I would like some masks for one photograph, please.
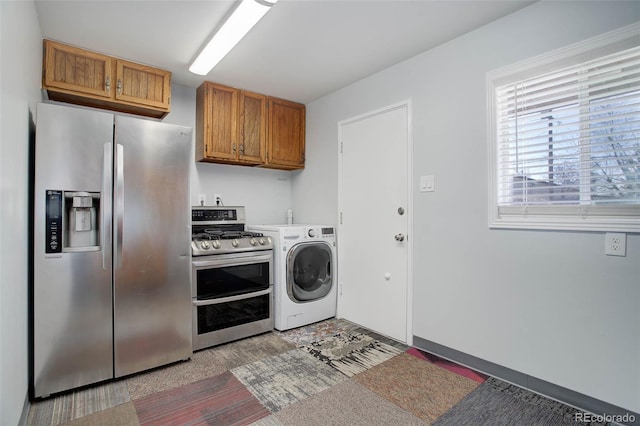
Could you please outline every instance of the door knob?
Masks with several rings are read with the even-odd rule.
[[[398,241],[404,241],[405,237],[403,234],[398,234],[396,235],[395,236],[395,240]]]

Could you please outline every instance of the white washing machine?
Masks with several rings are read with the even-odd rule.
[[[331,318],[336,315],[337,296],[336,253],[336,241],[335,228],[331,226],[293,224],[295,225],[259,225],[246,227],[247,231],[260,232],[272,238],[274,258],[275,328],[282,331]]]

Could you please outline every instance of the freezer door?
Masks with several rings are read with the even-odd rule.
[[[189,358],[192,354],[191,335],[190,230],[189,182],[192,137],[191,129],[148,120],[142,120],[118,116],[116,120],[115,135],[114,244],[114,333],[115,376],[119,377],[172,362]]]
[[[111,206],[113,115],[82,109],[49,104],[39,104],[37,110],[35,158],[33,240],[33,291],[32,295],[33,357],[32,389],[35,398],[108,379],[113,377],[112,334],[112,289],[110,213]],[[69,209],[69,203],[64,204],[64,192],[85,191],[99,195],[100,199],[96,221],[92,226],[97,226],[99,232],[88,250],[82,249],[46,250],[52,241],[62,244],[67,236],[46,231],[46,199],[57,192],[60,196],[49,208],[56,211],[64,232],[70,224],[65,214]],[[77,229],[84,229],[88,224],[77,225]]]

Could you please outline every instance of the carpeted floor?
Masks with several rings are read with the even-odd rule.
[[[476,382],[418,358],[405,353],[393,358],[354,377],[355,381],[370,389],[402,408],[412,413],[429,424],[445,413],[464,397],[478,386]]]
[[[547,425],[573,424],[575,410],[532,393],[422,352],[343,320],[332,319],[285,332],[276,331],[196,352],[191,360],[33,403],[28,414],[27,424],[40,426],[71,425],[255,425],[259,426],[308,425],[496,425],[542,424]]]
[[[470,393],[453,408],[432,424],[442,426],[513,425],[528,425],[533,426],[556,425],[597,425],[601,423],[585,423],[576,421],[576,414],[580,411],[573,408],[509,384],[495,378],[489,378],[474,391]]]

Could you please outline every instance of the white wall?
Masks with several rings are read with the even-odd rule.
[[[291,172],[232,165],[201,163],[194,160],[191,166],[191,205],[198,205],[199,194],[205,194],[207,205],[214,205],[214,194],[220,194],[225,205],[230,206],[237,205],[246,206],[247,223],[254,224],[267,224],[286,223],[286,210],[291,207]],[[195,121],[196,89],[175,84],[172,87],[172,111],[163,121],[170,123],[178,124],[194,128],[194,142],[195,140]],[[195,143],[192,148],[192,158],[195,158]]]
[[[41,58],[42,48],[38,21],[33,2],[0,1],[0,218],[0,425],[16,425],[21,415],[28,387],[28,331],[27,310],[28,302],[27,261],[28,239],[28,164],[30,113],[35,118],[35,105],[40,100]]]
[[[489,230],[487,212],[486,72],[640,20],[638,2],[591,1],[587,2],[543,1],[363,80],[307,105],[307,167],[292,178],[292,199],[300,222],[337,222],[337,122],[411,97],[413,103],[414,147],[414,237],[414,310],[413,329],[417,336],[636,412],[640,411],[640,235],[628,235],[627,257],[605,257],[603,233]],[[419,175],[435,174],[436,193],[417,193]],[[362,153],[362,173],[368,173],[367,154]]]

